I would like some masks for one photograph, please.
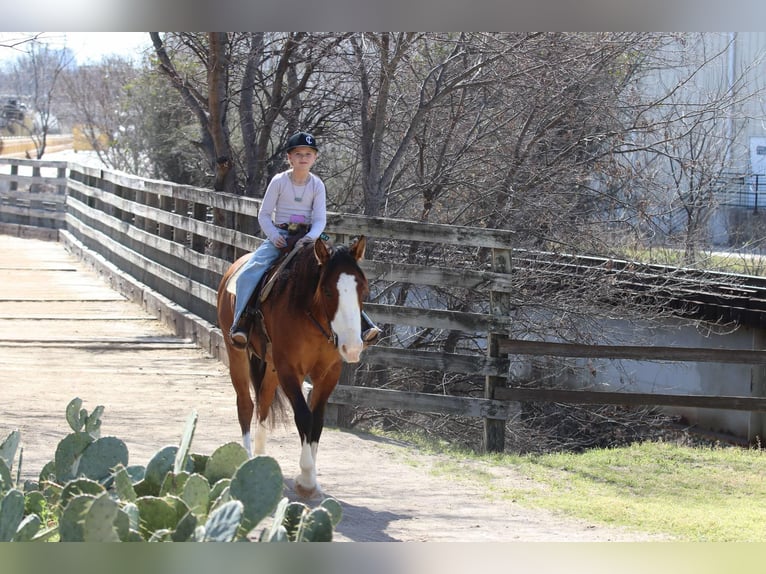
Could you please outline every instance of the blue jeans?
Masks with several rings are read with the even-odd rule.
[[[235,313],[232,328],[233,333],[251,297],[259,282],[267,270],[280,255],[280,250],[271,241],[267,240],[258,247],[252,254],[244,266],[242,272],[237,279],[236,286]],[[280,234],[286,237],[288,231],[280,232]]]

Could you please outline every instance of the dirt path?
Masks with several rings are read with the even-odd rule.
[[[223,443],[239,440],[233,392],[224,366],[185,340],[175,337],[155,319],[104,284],[99,277],[68,254],[60,244],[0,235],[0,440],[16,427],[21,430],[24,450],[23,476],[32,479],[53,456],[56,444],[69,432],[63,413],[70,399],[80,397],[89,411],[104,404],[102,435],[116,435],[128,444],[131,464],[146,464],[154,452],[169,444],[177,444],[190,411],[200,415],[192,450],[208,454]],[[326,495],[336,497],[343,505],[344,517],[335,534],[340,541],[617,541],[650,540],[648,535],[588,524],[490,497],[485,484],[458,480],[444,473],[444,457],[422,454],[410,445],[361,434],[327,429],[320,444],[318,466],[320,484]],[[277,426],[267,445],[267,452],[278,460],[289,485],[297,471],[299,443],[291,424]],[[495,491],[529,483],[511,468],[495,471],[491,482]]]

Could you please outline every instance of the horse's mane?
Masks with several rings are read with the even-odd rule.
[[[330,273],[339,263],[351,260],[356,266],[356,263],[347,246],[327,247],[331,257],[326,264],[326,269],[322,269],[315,257],[313,243],[301,247],[287,266],[282,270],[275,286],[279,292],[287,293],[289,305],[294,309],[304,309],[309,307],[321,278],[322,273]]]

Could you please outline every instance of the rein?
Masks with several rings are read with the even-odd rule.
[[[330,318],[327,312],[327,306],[322,305],[327,323],[329,327],[329,334],[314,316],[310,310],[306,311],[307,315],[331,345],[337,348],[338,342],[337,334],[332,331],[331,322]],[[326,296],[329,296],[329,293],[325,287],[324,291]],[[318,288],[321,288],[321,277]]]
[[[320,323],[316,319],[310,311],[306,311],[307,315],[318,329],[326,338],[329,343],[336,347],[338,342],[336,333],[335,334],[330,327],[330,333],[328,333]],[[328,321],[328,325],[330,324],[329,317],[326,317]]]

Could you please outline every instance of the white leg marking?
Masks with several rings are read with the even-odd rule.
[[[254,453],[257,455],[261,455],[265,454],[265,447],[268,434],[268,430],[266,426],[262,423],[257,423],[255,432],[254,443]]]
[[[244,433],[242,437],[242,441],[243,445],[247,452],[248,458],[252,458],[252,445],[251,434],[248,430],[248,432]]]
[[[360,308],[357,295],[357,282],[354,276],[344,273],[339,276],[337,287],[339,295],[339,305],[335,315],[331,322],[331,327],[338,337],[338,348],[341,355],[346,362],[351,363],[359,362],[361,352],[363,348],[361,337],[361,327]]]
[[[301,469],[301,474],[296,478],[296,482],[302,487],[307,490],[319,490],[316,478],[315,454],[317,449],[317,443],[302,443],[299,465]]]

